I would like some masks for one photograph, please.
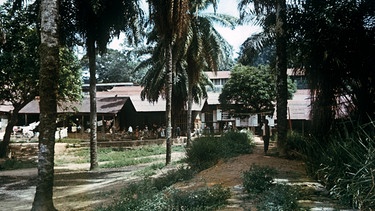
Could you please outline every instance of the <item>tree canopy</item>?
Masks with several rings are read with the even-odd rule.
[[[225,84],[219,97],[219,100],[222,105],[224,110],[228,110],[232,115],[247,115],[253,113],[258,113],[262,112],[269,113],[273,113],[275,108],[276,90],[276,83],[275,75],[269,66],[260,66],[256,67],[237,65],[231,72],[231,76],[227,83]],[[296,89],[296,85],[290,80],[288,81],[289,91],[289,98],[291,98]]]

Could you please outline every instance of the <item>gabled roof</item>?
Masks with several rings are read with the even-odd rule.
[[[121,110],[125,103],[129,98],[127,97],[96,97],[97,109],[97,114],[116,114]],[[85,96],[81,102],[64,102],[57,106],[57,113],[83,113],[90,114],[90,98]],[[39,100],[34,100],[21,109],[19,113],[28,114],[40,114],[39,105]]]

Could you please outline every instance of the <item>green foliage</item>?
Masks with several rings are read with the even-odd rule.
[[[263,112],[273,112],[275,106],[273,103],[276,98],[276,82],[275,75],[269,66],[262,66],[254,67],[238,65],[231,71],[231,77],[224,86],[222,92],[219,97],[219,102],[223,105],[224,109],[238,115],[250,113]],[[296,90],[295,84],[290,79],[287,85],[290,87],[289,92],[289,97],[291,97]]]
[[[66,48],[61,48],[59,53],[60,61],[59,83],[58,92],[58,100],[63,101],[69,100],[70,101],[79,101],[82,97],[82,90],[81,71],[79,62],[77,57],[75,56],[73,51]]]
[[[123,193],[121,197],[121,200],[108,207],[97,209],[100,210],[112,211],[123,210],[158,210],[162,211],[175,210],[212,210],[226,204],[226,200],[230,197],[230,191],[219,186],[215,186],[211,188],[204,188],[188,192],[183,191],[173,188],[169,188],[159,192],[151,185],[150,181],[147,180],[140,183],[130,185]]]
[[[305,142],[306,137],[305,137],[299,133],[294,131],[289,131],[287,135],[287,140],[285,146],[285,150],[289,158],[303,158],[304,156],[301,149],[307,148],[306,147],[306,140]]]
[[[303,151],[306,155],[306,163],[311,174],[321,181],[334,196],[344,203],[350,203],[351,206],[365,210],[370,210],[375,208],[375,189],[374,180],[375,158],[374,123],[372,123],[357,127],[350,128],[345,125],[341,125],[333,131],[331,135],[324,140],[310,139],[306,139],[306,143]]]
[[[191,168],[179,167],[178,169],[169,171],[161,177],[155,178],[153,181],[153,185],[154,185],[156,189],[160,191],[170,186],[175,183],[188,180],[194,177],[195,171],[192,169]]]
[[[246,191],[250,194],[258,194],[268,190],[271,188],[273,184],[274,178],[277,174],[277,173],[276,169],[266,166],[264,167],[253,164],[247,172],[246,170],[243,174],[243,185]]]
[[[36,23],[37,13],[30,7],[24,8],[21,10],[14,10],[14,9],[9,1],[0,6],[0,16],[1,22],[6,38],[5,42],[0,43],[0,99],[10,101],[16,108],[20,104],[26,103],[32,100],[38,92],[39,66],[39,55],[38,48],[40,44],[35,21]],[[14,110],[20,109],[19,107]]]
[[[227,204],[227,201],[230,197],[230,190],[222,187],[218,185],[208,188],[203,188],[199,189],[189,192],[175,190],[171,192],[173,206],[173,210],[217,210],[221,206]]]
[[[276,211],[280,211],[299,210],[298,199],[299,195],[298,190],[290,186],[282,184],[276,184],[270,189],[264,192],[259,200],[260,203],[257,205],[257,209],[259,210]]]
[[[210,167],[216,164],[220,159],[233,157],[242,154],[251,153],[253,146],[253,139],[249,139],[249,135],[245,133],[230,132],[221,137],[202,137],[195,139],[192,143],[191,147],[187,149],[186,156],[186,162],[193,168],[199,171]]]
[[[145,179],[139,182],[130,184],[129,186],[123,189],[118,201],[107,207],[98,208],[97,210],[115,211],[120,210],[158,210],[162,211],[173,210],[213,210],[226,203],[226,200],[230,197],[230,193],[229,189],[225,189],[220,186],[216,186],[209,188],[204,188],[188,192],[169,187],[170,185],[183,180],[190,179],[192,176],[192,171],[190,169],[180,168],[178,170],[169,172],[165,175],[154,180],[149,179]]]
[[[282,184],[274,184],[274,177],[278,174],[277,169],[266,166],[260,166],[253,164],[248,171],[243,172],[243,185],[245,190],[249,195],[250,197],[254,197],[257,202],[257,209],[262,210],[279,211],[298,210],[299,206],[298,204],[299,190],[295,188],[288,185]]]
[[[35,161],[27,160],[8,159],[7,159],[2,163],[0,163],[0,171],[3,170],[12,170],[17,169],[30,168],[34,168],[38,165],[37,164]]]
[[[129,82],[139,83],[141,79],[145,73],[145,71],[134,71],[139,62],[138,63],[139,58],[135,54],[134,52],[126,50],[120,51],[112,49],[108,49],[105,54],[99,55],[96,59],[96,71],[98,75],[98,81],[104,83]],[[86,56],[81,59],[81,64],[85,69],[89,69],[89,61]],[[83,79],[88,81],[88,77]]]

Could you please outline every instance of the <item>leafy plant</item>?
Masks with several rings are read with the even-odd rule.
[[[183,178],[182,177],[189,175],[191,171],[187,169],[180,168],[179,170],[169,173],[165,176],[159,179],[153,180],[149,179],[145,179],[137,183],[133,183],[124,189],[121,193],[120,200],[107,207],[101,207],[96,210],[116,211],[119,210],[173,210],[213,210],[227,203],[227,200],[230,196],[230,190],[219,186],[208,187],[191,191],[182,191],[168,186]],[[172,182],[165,182],[171,179],[173,177]]]
[[[242,154],[251,153],[252,149],[254,146],[252,137],[248,134],[235,132],[230,132],[219,138],[217,137],[201,137],[194,140],[190,148],[187,149],[186,156],[186,162],[193,168],[199,171],[210,167],[216,164],[220,159],[233,157]]]
[[[311,174],[321,181],[331,193],[334,196],[344,203],[350,203],[351,207],[367,210],[375,209],[375,185],[374,180],[375,170],[375,157],[374,122],[366,125],[356,126],[353,122],[340,124],[326,140],[306,139],[304,152],[306,155],[306,160]]]
[[[257,207],[258,210],[277,211],[299,210],[297,209],[299,208],[298,201],[298,190],[290,186],[282,184],[276,184],[270,189],[266,191],[262,194],[261,198]]]
[[[273,184],[274,178],[277,174],[277,173],[276,169],[266,166],[260,166],[253,164],[247,172],[246,170],[243,174],[243,185],[245,189],[245,191],[249,193],[250,194],[257,194],[262,193],[265,191],[269,190]]]

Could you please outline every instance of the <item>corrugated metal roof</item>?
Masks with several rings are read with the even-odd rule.
[[[7,113],[15,109],[14,108],[12,105],[13,104],[7,101],[3,101],[2,103],[1,101],[0,108],[0,112],[2,112]]]
[[[205,72],[210,79],[229,79],[230,77],[230,71],[217,71],[216,73],[212,71],[207,71]]]
[[[127,97],[111,97],[96,97],[97,109],[97,114],[116,114],[121,110],[125,103],[129,98]],[[57,113],[90,113],[90,101],[89,97],[84,97],[81,102],[64,102],[57,106]],[[39,114],[39,100],[34,100],[21,109],[19,113],[26,114]]]

